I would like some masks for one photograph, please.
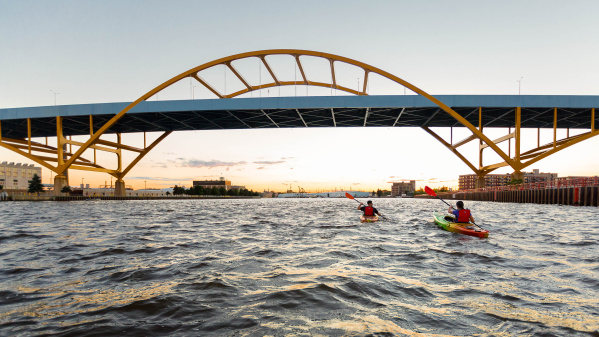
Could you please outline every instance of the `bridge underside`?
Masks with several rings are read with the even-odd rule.
[[[220,104],[233,100],[206,100],[214,102],[186,101],[145,102],[142,110],[128,112],[115,124],[107,130],[104,134],[171,131],[242,129],[259,128],[345,127],[462,127],[463,125],[438,107],[414,106],[351,106],[354,96],[349,96],[338,104],[330,104],[326,107],[304,107],[306,97],[286,98],[294,108],[284,108],[272,107],[280,104],[269,104],[265,102],[263,108],[243,108],[230,104]],[[525,128],[591,129],[592,108],[544,106],[546,107],[522,107],[520,114],[520,127]],[[19,139],[29,137],[27,114],[31,124],[31,137],[56,137],[56,113],[51,117],[37,117],[57,107],[38,107],[40,108],[6,109],[0,111],[0,117],[4,111],[18,118],[1,119],[2,137]],[[90,134],[90,126],[96,131],[118,113],[126,103],[118,104],[102,104],[59,107],[66,111],[62,118],[63,134],[73,136]],[[515,128],[516,105],[499,107],[479,105],[471,106],[451,106],[451,108],[473,125],[479,125],[479,117],[482,117],[482,128]],[[277,98],[265,98],[260,100],[276,103]],[[372,101],[376,96],[357,98]],[[479,108],[482,108],[482,116],[479,116]],[[85,114],[86,110],[92,113]]]

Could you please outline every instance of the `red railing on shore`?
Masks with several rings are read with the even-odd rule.
[[[599,186],[599,177],[595,176],[596,177],[578,178],[573,178],[561,179],[554,181],[545,182],[525,183],[517,185],[500,186],[492,187],[487,187],[478,189],[460,190],[452,193],[461,192],[481,192],[504,191],[531,190],[550,189],[554,189],[574,187],[595,187]]]

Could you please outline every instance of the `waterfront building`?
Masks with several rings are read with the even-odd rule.
[[[416,188],[416,181],[414,180],[410,180],[408,181],[394,182],[391,188],[391,192],[392,196],[412,195],[414,195]]]
[[[2,185],[4,189],[9,190],[24,189],[24,190],[28,189],[29,183],[35,173],[41,178],[41,167],[36,167],[32,164],[24,164],[4,161],[0,165],[0,185]]]
[[[555,179],[556,182],[560,182],[563,183],[569,181],[577,180],[582,179],[588,179],[597,178],[597,176],[569,176],[565,177],[559,177]]]
[[[204,188],[211,188],[215,187],[217,188],[224,187],[227,191],[231,189],[232,188],[231,183],[232,182],[224,179],[226,178],[222,177],[218,180],[213,180],[197,181],[193,181],[193,186],[201,186]]]
[[[557,173],[547,173],[541,172],[537,169],[533,169],[533,172],[524,172],[524,176],[523,183],[552,182],[559,178]],[[509,172],[505,174],[489,174],[485,175],[485,187],[490,187],[507,186],[512,180],[512,176]],[[466,175],[460,175],[458,180],[459,190],[468,190],[478,188],[476,187],[478,176],[475,174],[468,174]]]
[[[280,198],[345,198],[347,192],[354,197],[359,198],[366,198],[371,197],[371,192],[351,191],[336,191],[334,192],[330,192],[308,193],[297,193],[292,192],[284,193],[279,193],[277,197]]]
[[[125,196],[132,197],[132,196],[149,197],[165,196],[172,195],[173,188],[156,189],[152,188],[136,190],[134,190],[128,185],[125,190]],[[73,191],[72,195],[91,196],[114,196],[114,187],[104,186],[97,188],[90,188],[89,185],[82,189],[78,189]]]

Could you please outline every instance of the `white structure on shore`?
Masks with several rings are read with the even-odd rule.
[[[0,163],[0,185],[2,185],[4,190],[24,189],[28,189],[29,183],[35,173],[41,178],[41,167],[36,167],[32,164],[25,164],[3,161],[5,162]]]
[[[278,194],[278,198],[345,198],[347,192],[354,197],[359,197],[364,198],[372,196],[370,192],[352,191],[337,191],[335,192],[331,192],[309,193],[282,193]]]

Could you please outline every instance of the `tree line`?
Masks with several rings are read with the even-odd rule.
[[[173,188],[173,195],[192,195],[223,196],[259,196],[259,193],[252,190],[242,189],[231,189],[227,190],[223,187],[218,188],[214,187],[210,188],[197,185],[186,189],[184,187],[175,185]]]

